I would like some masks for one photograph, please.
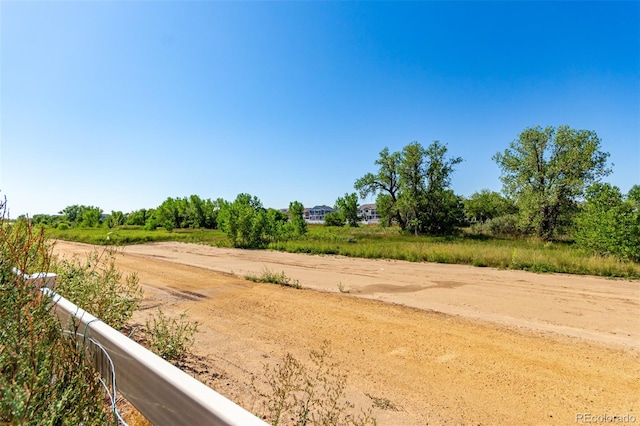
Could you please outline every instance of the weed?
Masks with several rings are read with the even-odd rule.
[[[272,367],[265,365],[262,377],[265,383],[257,383],[256,378],[252,376],[252,388],[262,411],[260,415],[273,425],[361,425],[376,424],[370,409],[357,415],[353,414],[354,404],[346,400],[346,376],[340,373],[337,364],[330,361],[330,342],[324,341],[319,350],[311,350],[309,354],[310,368],[306,366],[289,353],[284,356],[282,362]]]
[[[389,399],[380,397],[376,397],[366,393],[365,395],[371,399],[373,403],[373,407],[383,410],[396,411],[400,411],[403,407],[399,407],[392,403]]]
[[[265,267],[260,275],[246,275],[244,279],[255,282],[267,283],[271,283],[294,288],[298,289],[302,288],[298,280],[292,280],[290,277],[286,276],[285,272],[283,271],[279,273],[272,271]]]
[[[198,323],[192,323],[186,320],[186,312],[184,312],[177,318],[168,318],[160,308],[157,314],[148,319],[146,323],[146,333],[150,349],[156,354],[169,361],[180,361],[189,353],[195,342],[194,336],[198,327]]]
[[[342,282],[338,282],[338,289],[340,292],[341,293],[348,293],[351,291],[346,289],[345,288]]]

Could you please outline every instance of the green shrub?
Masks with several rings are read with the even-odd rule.
[[[146,333],[150,349],[156,354],[169,361],[180,361],[188,354],[195,342],[194,336],[198,327],[198,323],[191,323],[186,320],[186,312],[184,312],[177,318],[169,318],[159,309],[157,314],[146,321]]]
[[[623,260],[640,261],[640,201],[633,198],[634,191],[640,191],[640,186],[636,185],[629,193],[627,197],[623,197],[618,187],[607,184],[598,183],[591,186],[587,191],[586,202],[576,219],[575,241],[578,246],[591,252],[601,255],[611,255]]]
[[[0,424],[59,425],[63,424],[78,425],[116,424],[114,418],[106,409],[104,402],[104,391],[83,351],[77,348],[75,337],[64,333],[61,324],[51,312],[50,299],[33,288],[33,283],[13,273],[12,267],[28,273],[47,271],[50,265],[50,248],[45,239],[42,228],[37,233],[26,220],[11,225],[4,222],[4,214],[0,214],[0,304],[0,406]],[[4,211],[2,202],[0,210]]]
[[[519,219],[517,215],[513,214],[496,217],[488,222],[490,233],[495,236],[516,236],[521,234],[518,222]]]
[[[134,274],[127,275],[122,281],[122,273],[116,269],[115,264],[117,250],[113,247],[106,247],[100,251],[94,250],[87,255],[84,261],[76,257],[69,259],[63,259],[57,264],[58,283],[57,292],[115,329],[121,329],[130,318],[137,307],[142,297],[142,289],[138,283],[138,277]]]
[[[324,225],[327,226],[337,227],[341,227],[345,226],[346,222],[346,221],[343,215],[338,211],[333,211],[335,212],[330,212],[324,215]]]

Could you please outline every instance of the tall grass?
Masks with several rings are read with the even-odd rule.
[[[308,239],[272,243],[269,248],[276,250],[298,253],[330,254],[373,259],[379,258],[423,262],[447,263],[532,271],[595,275],[613,277],[640,278],[640,264],[627,261],[620,261],[614,258],[590,255],[566,242],[546,242],[533,238],[493,238],[464,235],[448,237],[432,237],[401,234],[397,230],[366,227],[354,229],[310,226]]]
[[[121,245],[154,242],[170,241],[204,243],[219,246],[229,246],[225,236],[221,231],[213,230],[188,230],[190,229],[168,231],[164,229],[150,230],[146,230],[139,227],[124,227],[122,228],[73,228],[65,230],[51,228],[47,228],[45,232],[48,238],[92,244],[101,245]]]

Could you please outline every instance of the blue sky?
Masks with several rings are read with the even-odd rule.
[[[491,157],[504,149],[528,126],[566,125],[597,132],[615,170],[606,180],[626,191],[640,180],[640,2],[242,2],[100,1],[24,2],[0,1],[0,196],[6,196],[12,218],[21,214],[56,213],[71,204],[99,205],[105,212],[157,207],[167,197],[233,198],[243,191],[259,197],[265,206],[279,208],[296,199],[308,207],[319,204],[332,205],[337,197],[353,190],[354,180],[375,169],[374,162],[385,145],[395,151],[416,140],[426,146],[436,139],[448,145],[450,155],[463,157],[452,178],[454,192],[466,196],[482,189],[500,190],[499,170]]]

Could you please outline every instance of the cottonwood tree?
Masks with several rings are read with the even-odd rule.
[[[369,195],[377,195],[376,202],[378,212],[381,217],[381,222],[389,226],[394,220],[403,230],[407,228],[404,219],[397,207],[398,199],[400,192],[400,178],[399,171],[401,160],[401,154],[398,152],[391,153],[386,146],[380,153],[380,158],[374,162],[380,168],[376,174],[368,173],[364,176],[356,181],[354,187],[360,193],[360,197],[364,199]]]
[[[302,236],[307,233],[307,227],[306,223],[304,219],[304,208],[303,204],[297,201],[295,201],[290,203],[289,208],[289,222],[291,230],[292,235],[296,237]]]
[[[358,200],[358,195],[355,193],[345,193],[344,197],[339,197],[336,201],[334,208],[338,211],[342,218],[344,222],[348,223],[352,227],[357,227],[361,219],[358,208],[359,207]]]
[[[577,199],[583,195],[585,188],[611,172],[607,165],[608,153],[600,151],[601,141],[594,131],[572,129],[566,126],[542,128],[538,126],[525,129],[516,140],[512,141],[509,148],[494,155],[494,159],[500,168],[504,194],[515,200],[525,229],[545,239],[551,238],[562,223],[568,221],[570,215],[575,209]]]
[[[456,165],[463,161],[461,157],[447,157],[447,146],[435,141],[425,149],[419,142],[413,142],[404,147],[402,151],[392,153],[386,148],[381,151],[379,159],[374,163],[381,166],[377,174],[369,173],[357,180],[354,186],[362,198],[372,194],[377,194],[377,208],[384,224],[396,222],[402,230],[411,230],[415,233],[440,234],[449,234],[460,221],[463,215],[462,200],[449,188],[451,176]]]

